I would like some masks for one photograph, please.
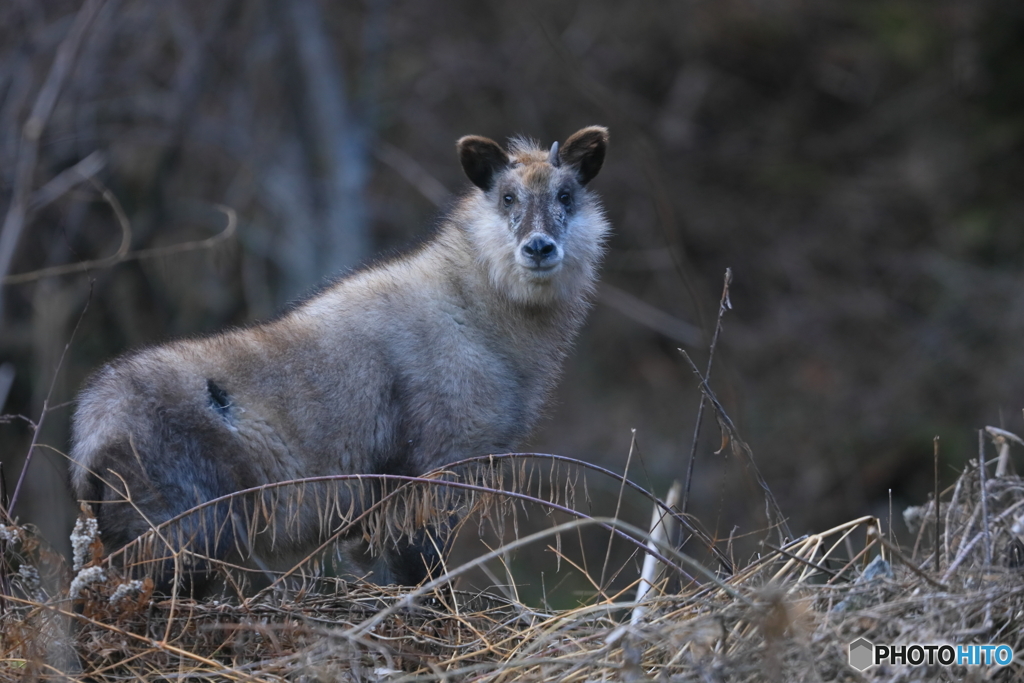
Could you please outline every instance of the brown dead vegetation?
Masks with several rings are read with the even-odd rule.
[[[153,596],[150,582],[125,579],[125,554],[102,560],[85,516],[76,531],[82,568],[59,566],[26,527],[3,526],[5,590],[0,680],[348,680],[569,681],[1014,680],[1021,668],[875,666],[860,674],[847,664],[847,644],[862,636],[876,643],[1002,643],[1021,651],[1024,590],[1021,580],[1024,480],[1009,473],[999,477],[973,463],[941,497],[939,536],[933,502],[905,511],[907,522],[918,534],[913,547],[897,548],[884,521],[869,516],[776,546],[777,531],[769,529],[760,555],[736,568],[690,517],[670,513],[690,540],[682,552],[671,542],[655,546],[668,566],[639,604],[634,599],[638,582],[632,562],[617,570],[573,558],[567,540],[591,525],[611,529],[635,545],[634,557],[644,555],[648,533],[619,520],[584,515],[584,490],[598,477],[615,477],[586,464],[552,456],[514,455],[501,467],[493,458],[464,464],[437,477],[403,481],[392,501],[381,505],[379,544],[408,531],[409,510],[448,510],[455,500],[471,511],[462,533],[505,538],[506,542],[414,590],[329,577],[323,557],[299,562],[289,579],[258,591],[245,588],[253,569],[222,568],[227,581],[223,598],[196,602],[181,595]],[[591,597],[570,610],[538,607],[490,591],[469,591],[462,580],[480,565],[500,564],[522,546],[544,544],[561,557],[566,572],[574,563],[596,587]],[[576,517],[529,534],[518,528],[531,507]],[[310,481],[280,486],[309,492]],[[704,561],[689,555],[704,543]],[[57,590],[46,594],[44,586],[56,579]],[[598,572],[623,580],[600,580]]]

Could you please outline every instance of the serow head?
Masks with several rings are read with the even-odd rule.
[[[507,151],[491,139],[478,136],[466,136],[458,141],[457,148],[464,171],[470,180],[484,195],[488,215],[503,226],[506,238],[501,241],[513,249],[513,261],[530,280],[545,280],[559,271],[568,257],[566,251],[572,248],[574,226],[589,207],[586,186],[599,172],[603,163],[608,141],[607,128],[592,126],[576,132],[561,147],[557,141],[548,149],[520,137],[512,140]]]

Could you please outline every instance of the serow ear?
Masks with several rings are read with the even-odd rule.
[[[609,138],[609,134],[607,128],[599,126],[591,126],[580,130],[571,136],[560,150],[559,154],[562,164],[576,169],[577,179],[581,185],[585,185],[597,175],[603,164]]]
[[[509,166],[509,159],[505,151],[493,140],[479,136],[465,136],[458,140],[457,149],[462,166],[466,174],[473,184],[485,191],[490,190],[493,185],[495,175]]]

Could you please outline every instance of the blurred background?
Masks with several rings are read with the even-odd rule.
[[[201,0],[8,0],[0,4],[0,256],[0,412],[15,416],[0,423],[0,453],[9,493],[13,491],[44,407],[48,408],[14,514],[63,549],[77,508],[66,485],[68,424],[76,392],[91,371],[126,350],[176,337],[207,333],[268,317],[330,276],[421,236],[453,197],[469,188],[453,153],[456,138],[472,132],[500,140],[522,133],[549,145],[588,124],[609,126],[612,147],[593,188],[602,195],[614,229],[600,296],[568,366],[550,414],[528,448],[573,456],[622,472],[636,430],[630,476],[661,495],[686,469],[700,392],[679,347],[704,368],[727,266],[735,277],[710,380],[798,535],[890,507],[925,502],[932,485],[932,436],[941,435],[942,481],[977,452],[977,429],[989,424],[1020,432],[1024,399],[1024,5],[1013,0],[677,0],[672,2],[435,0]],[[706,413],[689,510],[718,538],[764,528],[764,503],[751,472],[724,449],[713,416]],[[35,272],[117,254],[194,243],[224,230],[214,202],[238,210],[238,232],[198,249],[156,252],[75,273]],[[645,526],[648,507],[623,512]]]

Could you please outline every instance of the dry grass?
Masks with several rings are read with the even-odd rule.
[[[584,516],[526,535],[502,528],[509,542],[415,590],[326,577],[310,557],[279,587],[216,601],[153,597],[148,581],[131,585],[84,537],[76,600],[69,597],[71,574],[25,528],[5,527],[5,592],[0,680],[294,680],[609,681],[977,680],[1021,678],[1022,668],[876,666],[861,674],[847,664],[847,645],[861,635],[876,643],[1004,643],[1021,652],[1024,591],[1020,568],[1024,547],[1018,535],[1024,525],[1024,481],[1015,476],[984,477],[975,462],[941,498],[940,571],[935,572],[933,504],[908,511],[908,520],[921,527],[914,548],[897,549],[871,516],[775,547],[766,541],[761,557],[728,575],[724,555],[715,571],[665,545],[661,556],[695,579],[679,582],[679,571],[668,570],[643,600],[644,609],[634,619],[636,579],[622,580],[630,566],[618,570],[619,588],[599,584],[595,565],[589,566],[596,596],[572,610],[539,609],[492,593],[454,590],[458,578],[519,548],[544,543],[572,563],[560,540],[593,525],[609,527],[643,547],[646,533],[619,520]],[[439,490],[462,484],[459,500],[476,523],[517,527],[524,502],[567,511],[576,503],[572,461],[521,456],[509,467],[467,467],[462,475],[412,482],[418,493],[402,492],[404,516]],[[101,573],[101,578],[82,587],[83,572]],[[872,557],[884,558],[869,573],[862,571]],[[550,485],[558,475],[570,485]],[[59,586],[47,595],[43,586]]]

